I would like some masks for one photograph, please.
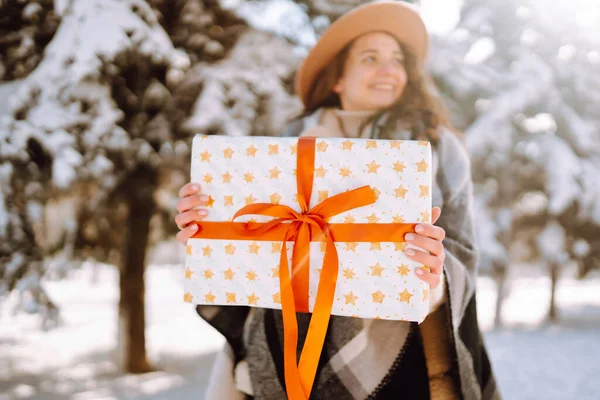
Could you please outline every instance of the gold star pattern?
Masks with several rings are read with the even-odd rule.
[[[420,222],[428,222],[430,216],[428,211],[427,210],[425,211],[420,213],[421,215],[422,221]]]
[[[229,268],[229,269],[223,272],[226,280],[233,280],[233,278],[235,274],[235,272],[230,269],[232,268]]]
[[[319,202],[323,201],[329,197],[328,192],[328,190],[320,191],[319,189],[318,194],[318,200]]]
[[[293,154],[297,154],[297,144],[290,146],[291,152]]]
[[[370,246],[370,249],[371,251],[376,250],[382,250],[380,242],[372,242]]]
[[[228,173],[230,172],[226,172],[226,173],[221,175],[223,183],[230,183],[232,178],[232,176]]]
[[[377,142],[374,140],[367,140],[366,145],[366,149],[376,149],[377,147]]]
[[[345,268],[343,272],[344,278],[349,279],[353,279],[355,276],[354,270],[351,268]]]
[[[352,147],[354,143],[350,140],[345,140],[347,141],[342,142],[342,149],[345,150],[352,150]]]
[[[273,302],[277,304],[281,304],[281,297],[280,292],[278,292],[273,295]]]
[[[358,297],[354,295],[352,291],[349,293],[344,295],[345,299],[345,304],[351,304],[355,306],[356,306],[355,302],[358,298]]]
[[[252,194],[250,194],[250,196],[244,198],[245,200],[245,204],[247,205],[255,203],[257,199],[252,196]]]
[[[252,254],[257,254],[258,256],[258,252],[260,248],[259,244],[253,243],[251,244],[250,244],[248,249],[251,255]]]
[[[251,173],[249,172],[244,174],[244,180],[249,183],[253,182],[254,178],[254,175]]]
[[[376,201],[379,197],[381,192],[376,188],[372,188],[373,193]]]
[[[322,141],[316,145],[317,150],[320,152],[326,152],[328,146],[326,142]]]
[[[202,154],[201,152],[201,161],[204,162],[208,162],[210,161],[210,157],[212,156],[209,152],[205,150]]]
[[[407,243],[405,242],[394,242],[395,249],[393,250],[398,251],[404,251],[407,245]]]
[[[325,252],[327,243],[325,242],[320,242],[320,250],[321,252]]]
[[[236,295],[235,291],[234,293],[226,293],[226,303],[231,304],[237,304]]]
[[[230,196],[224,196],[224,205],[227,206],[233,206],[233,195],[228,195]]]
[[[372,213],[370,216],[366,217],[367,221],[372,224],[373,224],[377,223],[380,219],[374,214],[376,213]]]
[[[404,163],[398,161],[393,164],[394,168],[393,169],[397,172],[404,172],[402,171],[406,168],[405,167]]]
[[[277,267],[273,267],[275,268],[271,268],[271,277],[278,278],[279,276],[279,268]]]
[[[205,174],[207,175],[204,175],[204,182],[207,183],[211,183],[213,181],[213,177],[209,174]]]
[[[352,174],[349,168],[345,167],[342,168],[341,168],[339,172],[342,177],[348,177]]]
[[[257,277],[257,275],[254,270],[249,270],[246,275],[246,278],[250,281],[255,281]]]
[[[319,166],[319,167],[315,169],[315,176],[318,178],[324,178],[327,171],[323,166]]]
[[[214,274],[211,269],[207,269],[205,270],[204,271],[204,277],[207,279],[213,279],[211,278],[215,275]]]
[[[229,147],[223,151],[224,157],[224,158],[229,159],[231,159],[233,155],[234,151]]]
[[[270,198],[271,203],[275,204],[279,204],[282,198],[282,196],[278,194],[280,193],[275,192],[269,196]]]
[[[208,244],[206,247],[202,248],[203,252],[203,256],[207,256],[210,257],[213,250]]]
[[[419,197],[425,197],[429,196],[429,186],[425,185],[419,185],[420,189],[420,193]]]
[[[417,143],[421,146],[426,146],[424,147],[428,146],[429,142],[427,141],[420,141]]]
[[[372,271],[371,276],[377,276],[382,277],[381,273],[386,269],[382,267],[381,266],[379,263],[374,264],[376,265],[370,266],[370,267]]]
[[[402,276],[407,276],[410,271],[410,270],[407,265],[403,264],[401,264],[401,265],[397,267],[397,272]]]
[[[404,289],[403,292],[399,293],[399,301],[401,302],[405,302],[409,304],[410,304],[411,296],[412,298],[413,294],[411,294],[406,290],[408,289]]]
[[[271,243],[271,253],[280,253],[282,249],[282,243],[278,242],[274,243]]]
[[[184,296],[184,301],[188,303],[191,303],[193,299],[193,296],[190,294],[192,293],[186,292]]]
[[[372,292],[372,296],[373,302],[382,303],[385,297],[385,295],[379,290],[373,293]]]
[[[257,305],[257,303],[260,298],[256,296],[254,292],[249,296],[247,296],[248,300],[248,304],[251,305]]]
[[[409,191],[402,186],[404,185],[400,185],[399,187],[395,189],[395,197],[400,197],[404,199],[405,199],[405,195]]]
[[[400,149],[401,143],[400,141],[391,141],[390,144],[390,148],[393,149],[393,148]]]
[[[392,217],[393,219],[393,223],[404,223],[405,221],[405,219],[399,214],[397,214]]]
[[[279,154],[279,145],[277,144],[273,144],[275,145],[269,145],[269,150],[268,155]]]
[[[358,243],[356,242],[347,242],[346,245],[346,251],[352,251],[356,252],[356,248]]]
[[[418,171],[416,172],[426,172],[428,167],[428,165],[424,159],[423,159],[418,163],[416,164],[418,168]]]
[[[282,171],[280,170],[275,166],[273,169],[269,170],[270,176],[268,176],[272,179],[279,179],[279,175]]]
[[[195,272],[188,267],[186,267],[185,274],[185,279],[187,279],[191,280],[192,278],[192,276]]]
[[[369,164],[367,164],[368,169],[368,173],[373,173],[377,174],[379,172],[377,171],[381,166],[377,164],[375,160],[374,160]]]
[[[351,214],[347,214],[344,219],[344,223],[355,223],[356,221],[355,217]]]
[[[206,205],[207,207],[211,207],[211,209],[215,201],[212,197],[212,196],[209,195],[209,198]]]
[[[189,245],[187,245],[186,248],[186,254],[188,255],[192,255],[192,247]]]
[[[212,292],[208,292],[210,293],[205,294],[205,302],[208,303],[214,304],[214,299],[215,301],[216,296],[213,295]]]
[[[423,289],[423,302],[428,300],[429,298],[429,290],[425,289]]]
[[[235,253],[236,247],[231,243],[225,246],[225,251],[227,255],[234,255]]]
[[[248,156],[255,157],[256,153],[259,150],[253,145],[252,145],[246,149],[246,153]]]

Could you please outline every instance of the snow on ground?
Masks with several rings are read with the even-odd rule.
[[[111,266],[87,266],[74,272],[66,280],[46,283],[49,293],[62,309],[64,325],[52,331],[41,332],[35,316],[13,315],[9,312],[16,300],[13,296],[0,305],[0,400],[17,399],[133,399],[137,400],[156,399],[202,399],[214,353],[223,343],[222,338],[196,315],[192,307],[182,301],[182,268],[178,265],[154,265],[147,271],[147,345],[149,358],[161,371],[138,376],[120,374],[113,361],[113,349],[116,345],[117,270]],[[554,327],[543,323],[549,297],[549,281],[545,278],[527,277],[514,283],[503,314],[510,329],[493,330],[491,326],[495,301],[495,285],[489,278],[480,278],[478,295],[481,323],[500,387],[505,399],[596,399],[600,389],[600,276],[577,282],[569,278],[562,281],[557,294],[562,322]]]

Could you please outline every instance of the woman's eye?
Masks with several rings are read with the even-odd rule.
[[[400,65],[404,64],[404,59],[397,58],[399,59],[395,59],[396,64]]]
[[[368,56],[363,59],[363,60],[367,62],[371,62],[375,61],[375,57],[371,56]]]

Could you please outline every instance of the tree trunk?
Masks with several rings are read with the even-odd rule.
[[[153,192],[156,182],[156,172],[141,165],[130,177],[123,187],[123,193],[128,206],[128,214],[127,223],[123,228],[127,230],[121,253],[120,269],[119,335],[122,366],[127,373],[139,373],[150,372],[152,368],[147,360],[145,342],[145,295],[144,284],[145,258],[149,235],[150,221],[155,206],[153,196]]]
[[[556,291],[558,279],[559,277],[560,265],[556,263],[551,263],[550,267],[551,283],[551,294],[549,314],[549,320],[553,323],[558,322],[558,314],[556,304]]]
[[[507,291],[507,273],[508,267],[503,265],[499,267],[495,265],[493,271],[494,279],[497,284],[497,297],[495,313],[494,326],[496,329],[501,328],[503,324],[502,319],[502,308],[508,294]]]

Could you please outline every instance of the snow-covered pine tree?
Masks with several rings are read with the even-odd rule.
[[[600,193],[592,177],[600,174],[600,117],[591,105],[600,98],[600,76],[598,72],[600,35],[591,24],[576,24],[583,14],[575,3],[548,4],[537,0],[520,1],[506,0],[491,1],[469,0],[464,3],[460,23],[449,36],[435,38],[431,69],[451,106],[456,124],[467,132],[467,143],[473,159],[473,174],[476,185],[477,225],[482,253],[480,269],[495,274],[501,283],[500,298],[504,297],[503,272],[510,263],[530,262],[547,265],[552,281],[551,319],[556,317],[554,293],[560,270],[571,261],[578,264],[580,278],[600,265]]]
[[[216,1],[185,0],[174,2],[131,0],[73,0],[62,7],[60,26],[45,50],[38,66],[24,80],[8,116],[0,124],[0,166],[2,185],[0,204],[1,282],[4,295],[15,289],[23,293],[28,309],[42,311],[48,302],[40,285],[52,254],[60,249],[71,267],[78,260],[90,258],[119,265],[120,270],[119,335],[123,368],[129,372],[143,372],[151,369],[146,357],[144,327],[144,271],[147,251],[151,244],[150,230],[163,231],[155,237],[174,236],[176,229],[173,222],[176,189],[188,180],[191,139],[195,133],[224,134],[276,134],[290,115],[298,111],[298,102],[289,94],[293,71],[299,60],[289,44],[273,35],[256,31]]]

